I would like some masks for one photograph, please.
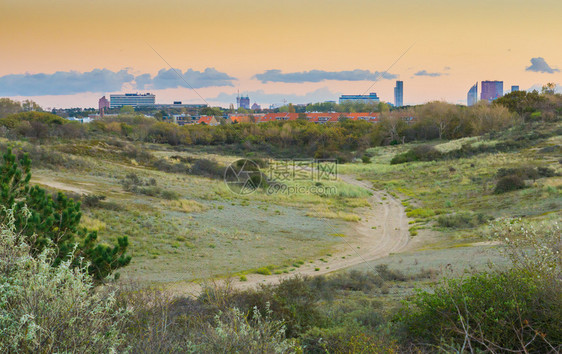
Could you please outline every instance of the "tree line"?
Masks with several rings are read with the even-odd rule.
[[[261,150],[265,152],[284,152],[318,158],[335,157],[344,160],[353,152],[360,152],[370,147],[392,144],[439,139],[455,139],[504,130],[525,121],[558,121],[562,113],[562,94],[517,91],[509,94],[497,100],[492,104],[481,102],[471,107],[460,106],[437,101],[403,109],[382,111],[378,123],[343,120],[337,123],[317,124],[303,120],[260,123],[222,124],[218,126],[194,125],[181,126],[130,112],[84,124],[68,121],[50,113],[33,111],[10,114],[0,119],[0,136],[11,138],[21,138],[42,139],[52,137],[75,139],[109,136],[121,137],[133,141],[179,145],[227,145],[236,144],[247,149]]]

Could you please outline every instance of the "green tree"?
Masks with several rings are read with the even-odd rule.
[[[79,203],[61,193],[54,197],[38,186],[30,186],[31,172],[31,161],[26,153],[19,161],[9,148],[0,165],[0,224],[6,224],[8,216],[7,209],[14,208],[14,224],[17,230],[24,238],[26,243],[30,245],[31,255],[36,257],[45,249],[53,246],[56,250],[54,263],[55,267],[68,259],[73,258],[72,266],[80,266],[79,260],[82,258],[89,263],[88,272],[99,282],[116,270],[130,263],[131,257],[125,254],[129,244],[127,237],[119,237],[115,246],[98,243],[97,232],[88,230],[79,225],[82,215]]]
[[[14,101],[8,98],[0,98],[0,118],[2,118],[12,114],[20,112],[22,109],[21,103],[17,101]]]
[[[22,103],[22,107],[23,111],[35,111],[42,112],[43,110],[37,103],[31,100],[24,100]]]
[[[388,112],[390,109],[390,105],[387,103],[383,102],[379,102],[378,106],[377,108],[379,112]]]
[[[544,85],[543,85],[541,90],[543,94],[554,94],[556,90],[556,84],[554,83],[548,83]]]
[[[120,109],[120,113],[123,114],[133,114],[135,111],[134,107],[130,106],[122,106]]]
[[[212,116],[222,116],[222,111],[220,107],[205,107],[200,110],[201,115]]]
[[[539,105],[547,99],[543,96],[541,96],[536,90],[531,92],[521,91],[515,91],[507,94],[501,97],[494,101],[494,105],[501,105],[507,108],[512,112],[522,115],[534,112],[541,106]]]

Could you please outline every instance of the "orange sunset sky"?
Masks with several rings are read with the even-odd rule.
[[[0,0],[0,97],[19,99],[31,98],[45,107],[96,107],[98,97],[118,92],[154,92],[160,104],[180,100],[186,103],[203,103],[199,96],[168,71],[169,67],[150,47],[154,48],[170,65],[184,73],[185,78],[209,104],[227,106],[234,101],[237,90],[263,106],[284,102],[303,103],[337,99],[340,94],[361,94],[414,43],[411,48],[370,91],[376,92],[382,100],[392,102],[395,80],[404,80],[404,104],[414,104],[437,100],[465,104],[467,90],[478,80],[503,80],[505,92],[514,84],[524,89],[536,88],[547,82],[562,84],[562,0],[473,0],[469,1],[443,0],[346,1],[322,0],[248,1],[139,0],[135,1]]]

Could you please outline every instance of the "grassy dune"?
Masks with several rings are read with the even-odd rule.
[[[214,179],[187,174],[159,171],[139,158],[129,158],[122,153],[125,149],[94,141],[83,141],[70,144],[43,147],[88,168],[79,173],[71,168],[34,168],[33,182],[52,190],[61,190],[76,197],[82,194],[106,197],[100,204],[92,207],[85,205],[82,225],[97,230],[101,239],[110,239],[118,235],[128,235],[131,242],[130,252],[133,257],[132,264],[120,272],[125,279],[133,279],[143,282],[171,282],[192,280],[238,273],[267,266],[279,268],[290,267],[297,260],[318,258],[328,254],[332,246],[341,241],[341,237],[359,217],[352,212],[354,208],[368,205],[366,199],[370,194],[367,190],[337,181],[310,181],[288,182],[288,187],[302,187],[306,190],[320,186],[325,193],[280,193],[270,194],[262,190],[243,196],[232,193],[220,178]],[[224,166],[238,157],[193,151],[174,151],[163,145],[144,145],[144,151],[158,158],[175,163],[171,156],[194,157],[201,159],[212,159]],[[149,185],[140,187],[143,191],[137,193],[125,190],[123,182],[133,173],[140,181]]]

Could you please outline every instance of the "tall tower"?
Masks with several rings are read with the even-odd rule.
[[[109,100],[106,99],[104,95],[103,97],[99,99],[98,103],[100,115],[102,117],[104,116],[105,110],[110,108],[110,104]]]
[[[403,106],[403,81],[396,81],[396,85],[394,89],[394,97],[395,105],[396,107],[400,107]]]
[[[478,97],[478,82],[476,82],[470,89],[467,94],[467,106],[472,106],[477,103]]]
[[[503,96],[503,81],[482,81],[481,86],[482,84],[481,93],[481,100],[486,100],[490,102],[498,98]]]

